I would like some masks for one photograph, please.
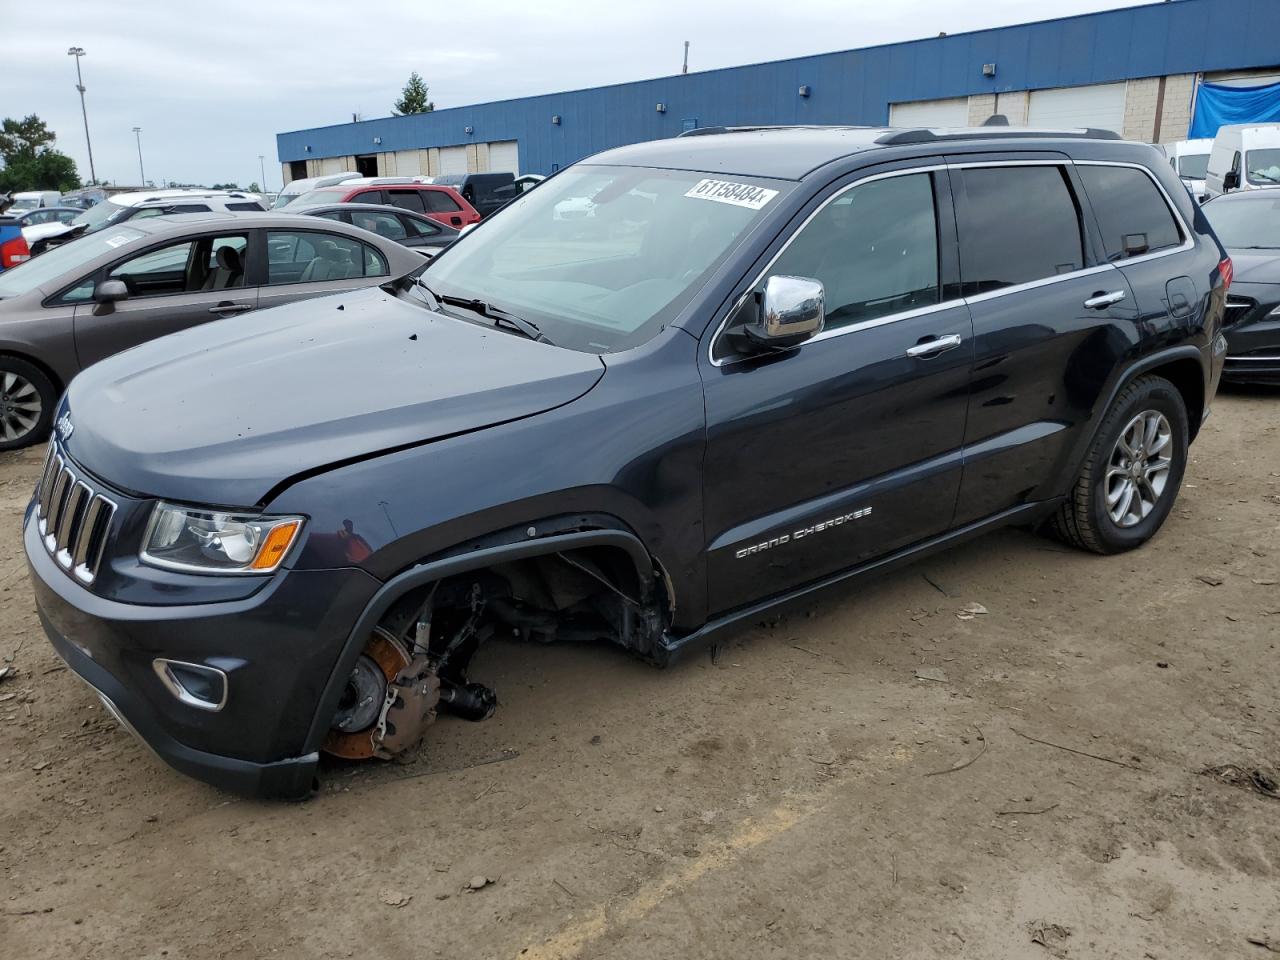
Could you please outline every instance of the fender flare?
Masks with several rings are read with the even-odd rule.
[[[349,633],[318,702],[302,753],[311,753],[319,750],[339,701],[343,688],[370,633],[396,600],[412,589],[447,577],[502,563],[587,547],[604,546],[620,548],[631,557],[642,583],[652,579],[655,563],[636,535],[621,530],[599,529],[543,537],[489,547],[413,566],[384,583],[370,600]]]
[[[1155,368],[1179,360],[1194,360],[1201,369],[1203,379],[1205,377],[1204,358],[1200,349],[1194,345],[1186,343],[1143,356],[1127,366],[1116,380],[1106,397],[1105,403],[1099,404],[1088,430],[1083,433],[1072,453],[1070,479],[1072,485],[1088,451],[1094,442],[1105,418],[1116,398],[1133,380]],[[1206,379],[1202,389],[1207,393],[1208,384]]]

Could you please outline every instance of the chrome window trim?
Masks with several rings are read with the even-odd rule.
[[[1244,363],[1255,362],[1271,362],[1280,361],[1280,355],[1241,356],[1226,355],[1225,360],[1228,361]]]
[[[1195,248],[1194,235],[1162,184],[1146,166],[1137,162],[1104,160],[1077,160],[1065,156],[1053,159],[974,160],[907,168],[872,175],[852,182],[823,201],[795,230],[726,313],[708,343],[708,361],[716,368],[739,362],[745,358],[728,357],[717,361],[715,347],[729,321],[795,239],[826,206],[851,190],[865,183],[897,176],[974,168],[1013,166],[1107,166],[1137,169],[1146,174],[1160,192],[1184,239],[1181,245],[1121,260],[1097,264],[1063,274],[1038,279],[967,297],[955,298],[935,304],[825,331],[805,342],[814,343],[835,338],[846,334],[949,309],[961,304],[970,305],[1081,277],[1087,276],[1188,251]]]

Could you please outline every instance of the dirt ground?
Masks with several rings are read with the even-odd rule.
[[[606,958],[1251,958],[1280,951],[1280,801],[1201,773],[1211,767],[1280,770],[1280,394],[1238,392],[1218,397],[1166,530],[1138,553],[1098,559],[1016,530],[993,535],[875,581],[831,593],[802,611],[746,631],[663,672],[608,649],[491,644],[472,671],[498,688],[503,705],[482,725],[442,718],[412,764],[325,765],[321,795],[306,804],[267,804],[235,798],[172,773],[115,725],[49,649],[33,612],[18,527],[43,451],[0,455],[0,662],[14,669],[0,684],[0,955],[9,958]],[[974,602],[988,612],[958,618]]]

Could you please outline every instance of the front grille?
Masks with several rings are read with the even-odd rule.
[[[96,490],[72,468],[69,462],[52,443],[38,490],[37,515],[38,530],[44,545],[60,566],[86,585],[94,582],[117,504]]]

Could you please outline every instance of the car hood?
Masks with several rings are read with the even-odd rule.
[[[436,313],[375,288],[242,315],[155,340],[94,365],[72,381],[60,410],[56,433],[69,456],[105,482],[136,494],[228,506],[262,505],[269,492],[302,473],[527,417],[573,401],[591,389],[605,372],[602,359]]]
[[[1228,253],[1232,261],[1233,280],[1248,283],[1280,283],[1280,249],[1272,250],[1241,249],[1228,247]]]

